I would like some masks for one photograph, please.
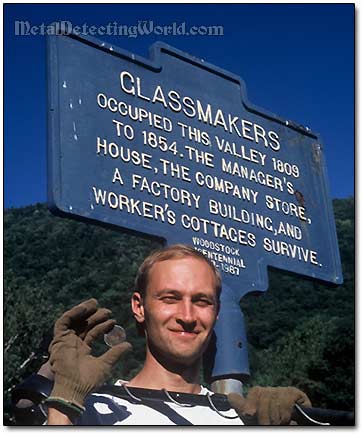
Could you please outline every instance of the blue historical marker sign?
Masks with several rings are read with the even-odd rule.
[[[217,349],[212,368],[214,377],[230,374],[248,374],[247,350],[243,319],[238,304],[241,297],[249,291],[265,291],[268,285],[267,267],[271,266],[332,283],[342,283],[341,267],[321,139],[312,131],[259,109],[248,102],[243,81],[237,76],[164,44],[158,43],[151,48],[150,61],[92,38],[73,35],[58,35],[48,37],[49,137],[49,203],[52,210],[67,216],[95,221],[163,239],[168,243],[187,243],[206,254],[222,272],[223,284],[221,312],[216,327]]]
[[[321,140],[318,136],[307,129],[282,120],[251,105],[247,100],[244,84],[239,77],[164,44],[157,43],[151,49],[151,60],[144,59],[93,39],[64,35],[50,37],[48,43],[50,143],[50,174],[49,197],[52,208],[68,214],[163,238],[169,243],[187,243],[204,252],[222,272],[223,280],[241,298],[247,291],[268,289],[267,265],[334,283],[342,282],[339,254]]]

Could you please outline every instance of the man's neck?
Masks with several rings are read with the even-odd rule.
[[[172,391],[188,393],[199,393],[201,389],[199,382],[200,361],[199,361],[190,366],[174,366],[172,367],[166,363],[163,363],[158,360],[147,350],[146,360],[142,369],[129,383],[130,386],[154,389],[158,389],[159,390],[164,388],[169,391]]]

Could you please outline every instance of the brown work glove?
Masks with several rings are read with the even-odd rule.
[[[86,320],[84,320],[81,315],[79,322],[75,318],[73,326],[76,333],[83,341],[88,331],[94,327],[98,324],[110,319],[111,313],[110,309],[99,308]],[[38,371],[37,374],[45,377],[52,381],[54,380],[54,374],[51,368],[50,361],[48,358],[47,362],[42,365]],[[97,303],[95,299],[91,299],[81,304],[83,306],[87,309],[94,307],[95,303]],[[112,322],[115,323],[115,321]]]
[[[311,402],[305,393],[294,387],[256,387],[251,388],[246,399],[241,395],[232,392],[228,396],[229,403],[236,411],[242,421],[254,417],[258,425],[288,425],[291,420],[293,409],[295,403],[307,407],[311,407]]]
[[[91,356],[91,345],[95,338],[110,331],[116,322],[109,319],[111,311],[99,307],[96,299],[90,299],[66,312],[56,321],[54,329],[54,338],[49,347],[51,368],[55,376],[54,386],[50,396],[46,402],[50,406],[63,410],[69,408],[71,416],[75,416],[82,411],[85,397],[93,390],[102,385],[114,365],[124,353],[130,350],[131,346],[127,341],[113,347],[100,357]]]

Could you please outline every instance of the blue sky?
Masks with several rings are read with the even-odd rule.
[[[345,198],[353,195],[354,191],[354,5],[344,4],[247,4],[231,5],[213,4],[203,5],[181,4],[159,5],[131,4],[123,5],[19,4],[4,6],[4,207],[17,207],[46,201],[46,90],[45,35],[15,36],[15,21],[25,21],[34,27],[65,19],[75,25],[89,25],[104,26],[115,21],[120,25],[136,25],[141,20],[150,20],[156,25],[179,25],[185,22],[186,27],[217,25],[223,26],[223,36],[161,36],[153,35],[133,37],[104,35],[97,37],[146,58],[149,46],[160,40],[240,76],[245,81],[249,100],[257,106],[308,127],[320,134],[323,141],[332,198]]]

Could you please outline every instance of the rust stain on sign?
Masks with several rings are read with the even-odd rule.
[[[305,199],[303,195],[300,191],[296,190],[295,190],[294,194],[296,199],[300,206],[305,207]]]

